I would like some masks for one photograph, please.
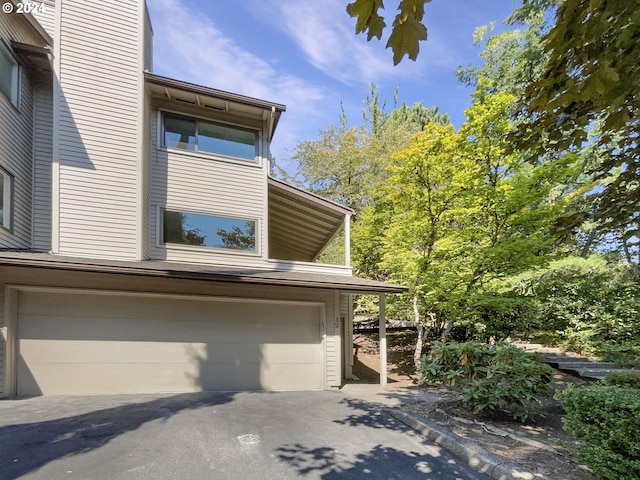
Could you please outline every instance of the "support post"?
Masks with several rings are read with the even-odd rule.
[[[349,267],[351,266],[350,243],[350,221],[351,215],[345,215],[344,223],[345,251],[345,266]]]
[[[14,288],[6,287],[4,293],[4,319],[5,325],[1,331],[5,339],[5,357],[4,396],[9,397],[15,397],[17,394],[17,331],[18,297],[18,291]]]
[[[387,352],[386,329],[386,294],[379,294],[379,345],[380,367],[380,385],[384,390],[387,385]]]

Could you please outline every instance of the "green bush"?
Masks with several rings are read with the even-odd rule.
[[[585,463],[599,476],[608,480],[624,480],[640,478],[640,396],[637,389],[614,386],[594,385],[582,388],[569,387],[556,395],[566,412],[563,422],[566,431],[585,443],[577,449],[578,458]]]
[[[524,351],[516,347],[504,344],[489,345],[476,342],[454,343],[442,343],[436,342],[428,355],[423,356],[422,361],[420,382],[426,381],[462,387],[463,399],[472,406],[475,412],[502,410],[523,421],[535,414],[535,407],[539,400],[548,393],[553,370],[547,365],[540,362],[536,355]]]
[[[601,255],[594,255],[588,258],[569,257],[551,263],[548,268],[521,275],[516,282],[517,290],[537,299],[538,306],[539,326],[545,330],[559,335],[560,345],[565,349],[581,353],[601,356],[598,351],[604,345],[628,345],[640,347],[640,284],[635,281],[629,266],[623,263],[608,261],[606,257]],[[635,355],[620,352],[614,361],[640,362],[640,356],[638,350]]]
[[[613,362],[624,368],[633,368],[640,369],[640,344],[631,343],[613,344],[609,342],[601,342],[595,344],[593,350],[593,354],[600,359],[606,361]]]
[[[631,388],[640,389],[640,372],[612,372],[606,376],[603,382],[605,385],[614,386],[621,386]]]

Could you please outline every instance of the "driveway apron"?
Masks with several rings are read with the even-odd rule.
[[[165,395],[132,395],[81,397],[42,397],[0,401],[0,480],[27,479],[243,479],[447,479],[473,480],[490,478],[474,471],[459,459],[417,435],[370,403],[348,397],[339,392],[211,393]]]

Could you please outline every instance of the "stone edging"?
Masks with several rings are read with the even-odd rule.
[[[469,465],[480,472],[485,474],[496,480],[516,480],[533,479],[535,474],[521,470],[518,465],[501,459],[482,448],[469,442],[456,434],[414,414],[395,409],[383,409],[384,412],[411,428],[426,438],[461,458]]]

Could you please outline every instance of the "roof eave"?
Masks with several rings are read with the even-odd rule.
[[[85,272],[166,278],[230,283],[250,285],[263,285],[287,287],[325,289],[364,294],[401,293],[407,289],[403,286],[378,282],[374,285],[368,280],[360,284],[349,284],[337,281],[320,280],[316,281],[310,280],[264,277],[252,275],[232,274],[226,274],[202,271],[203,272],[185,271],[177,269],[155,269],[132,266],[114,265],[107,265],[96,263],[82,263],[67,261],[58,258],[52,260],[0,257],[0,266],[8,266]]]

